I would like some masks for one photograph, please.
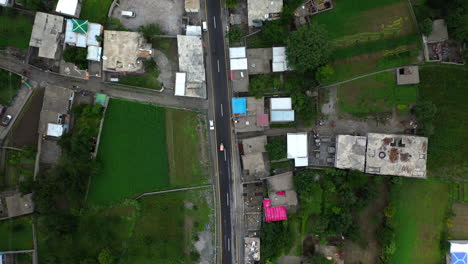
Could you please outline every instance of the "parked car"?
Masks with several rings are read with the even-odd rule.
[[[132,11],[121,11],[121,16],[128,17],[136,17],[136,13]]]
[[[214,130],[214,124],[213,120],[209,120],[209,122],[210,130]]]
[[[2,121],[1,125],[5,126],[9,126],[8,125],[10,122],[12,118],[12,116],[10,115],[6,115],[2,120]]]
[[[203,31],[208,31],[208,29],[207,22],[205,21],[202,22],[202,27]]]

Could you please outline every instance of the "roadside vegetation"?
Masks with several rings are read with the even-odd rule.
[[[86,70],[88,67],[87,53],[87,49],[78,47],[71,46],[67,45],[63,53],[63,60],[67,62],[75,64],[78,68],[82,70]]]
[[[6,106],[10,105],[11,102],[14,97],[17,93],[21,85],[21,77],[13,73],[0,69],[0,84],[1,82],[0,91],[0,104]]]
[[[7,47],[14,47],[19,49],[23,51],[27,50],[29,46],[29,42],[31,34],[34,21],[34,17],[25,15],[19,13],[14,9],[10,8],[6,8],[0,7],[0,36],[9,36],[0,38],[0,50],[4,49]]]
[[[151,59],[144,61],[144,65],[145,73],[141,74],[132,73],[124,76],[119,76],[119,83],[123,84],[159,90],[163,85],[158,81],[158,77],[160,72],[157,68],[156,62],[151,57]]]

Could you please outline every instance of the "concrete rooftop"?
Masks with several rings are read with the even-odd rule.
[[[427,150],[428,139],[424,137],[404,135],[396,135],[369,133],[367,137],[366,172],[367,173],[385,175],[391,175],[411,177],[422,178],[426,178],[426,172]]]
[[[271,73],[272,69],[271,62],[272,64],[273,55],[272,48],[258,48],[254,49],[247,49],[248,69],[250,75],[259,74],[264,74]]]
[[[235,129],[236,133],[248,132],[257,131],[263,131],[264,127],[258,126],[257,123],[257,114],[264,114],[264,98],[257,99],[253,97],[247,97],[247,116],[240,116],[234,124]]]
[[[179,60],[179,72],[186,72],[185,96],[198,97],[202,98],[206,98],[206,83],[204,59],[202,41],[199,36],[193,36],[177,35],[178,54]]]
[[[266,152],[265,147],[267,143],[267,137],[265,136],[259,136],[257,137],[242,139],[242,142],[243,150],[245,154],[249,153],[260,152]]]
[[[355,170],[364,171],[366,146],[367,138],[362,136],[338,135],[336,139],[336,152],[335,167],[342,169],[350,169]]]
[[[50,59],[56,59],[59,41],[64,28],[64,20],[62,16],[48,14],[41,12],[37,12],[36,15],[31,35],[29,46],[40,48],[37,56]]]
[[[118,31],[104,30],[104,36],[103,65],[103,71],[120,72],[135,72],[143,69],[143,64],[142,60],[147,59],[152,52],[151,45],[146,43],[142,35],[137,32]]]
[[[7,206],[8,213],[8,217],[14,217],[22,215],[29,214],[33,213],[34,209],[32,198],[32,193],[23,195],[19,193],[18,193],[11,196],[8,196],[5,198]]]
[[[247,1],[248,11],[248,23],[249,27],[254,25],[254,20],[263,20],[261,21],[268,19],[270,14],[280,13],[282,9],[283,5],[283,1],[281,0],[249,0]]]
[[[399,85],[418,84],[420,81],[419,74],[419,70],[418,66],[408,66],[399,68],[396,69],[397,83]]]
[[[269,173],[270,168],[268,160],[267,153],[257,152],[253,153],[249,153],[241,156],[244,170],[248,171],[248,174],[257,178],[261,178],[266,177],[268,176],[270,172]]]
[[[445,22],[444,19],[438,19],[433,21],[431,34],[427,37],[427,41],[428,43],[445,41],[445,40],[449,40],[447,27]]]

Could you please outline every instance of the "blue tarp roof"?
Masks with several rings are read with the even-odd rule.
[[[246,98],[232,98],[232,109],[233,115],[239,114],[240,115],[247,115],[247,103]]]
[[[273,122],[290,122],[294,121],[294,110],[274,110],[270,112],[270,121]]]
[[[467,264],[468,262],[468,254],[464,252],[455,252],[451,253],[451,263],[454,264]]]

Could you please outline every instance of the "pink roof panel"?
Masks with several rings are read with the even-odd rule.
[[[287,211],[285,206],[271,207],[271,200],[269,199],[264,199],[263,204],[265,211],[266,220],[267,222],[276,221],[280,221],[287,220]]]
[[[258,114],[257,117],[257,126],[268,126],[269,122],[269,115],[267,114]]]

